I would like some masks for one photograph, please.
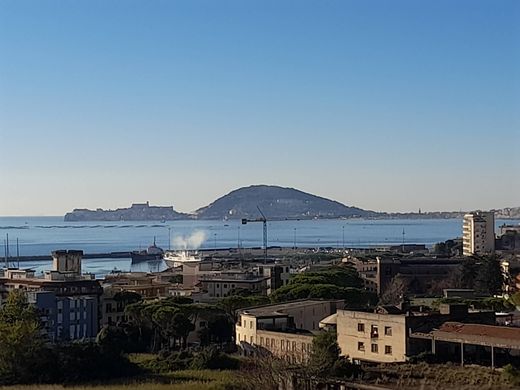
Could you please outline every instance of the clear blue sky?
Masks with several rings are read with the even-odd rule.
[[[122,207],[138,201],[174,206],[181,211],[191,211],[240,186],[264,183],[294,187],[363,208],[389,211],[483,209],[520,205],[520,2],[516,0],[352,1],[243,1],[104,0],[48,1],[0,0],[0,215],[59,215],[75,207]]]

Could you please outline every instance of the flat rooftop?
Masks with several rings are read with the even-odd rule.
[[[449,341],[488,346],[494,346],[506,348],[520,349],[520,328],[501,326],[474,324],[470,324],[455,322],[446,322],[437,330],[432,331],[436,340]]]
[[[240,310],[240,313],[250,315],[257,317],[275,317],[277,316],[282,317],[287,316],[289,311],[297,310],[298,309],[302,309],[308,306],[319,305],[325,303],[329,303],[344,302],[341,300],[329,300],[307,299],[309,300],[304,300],[288,302],[279,304],[275,304],[259,306]]]

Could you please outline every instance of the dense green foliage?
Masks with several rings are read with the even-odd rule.
[[[226,313],[232,318],[235,324],[237,320],[237,310],[248,307],[257,306],[267,304],[271,302],[268,297],[260,295],[249,295],[243,294],[239,295],[237,290],[236,295],[231,295],[223,298],[217,303],[217,307],[221,309]]]
[[[32,306],[28,304],[24,293],[19,290],[13,290],[0,310],[0,384],[31,383],[63,383],[90,380],[99,380],[135,374],[137,370],[117,349],[105,348],[93,343],[54,345],[46,343],[41,331],[38,314]]]
[[[346,300],[346,305],[350,307],[365,307],[375,303],[376,296],[363,290],[363,282],[357,273],[355,269],[348,267],[333,267],[323,271],[298,274],[291,279],[289,284],[279,288],[271,296],[272,302],[281,302],[300,299],[314,298],[327,299],[342,299]]]
[[[194,325],[203,320],[207,325],[198,331],[202,344],[206,345],[212,342],[224,343],[230,341],[233,335],[233,320],[224,310],[214,305],[194,304],[190,298],[177,297],[151,302],[139,302],[125,307],[125,313],[128,318],[128,323],[120,325],[127,337],[126,351],[131,352],[145,351],[156,352],[163,350],[168,351],[186,347],[188,335],[195,329]]]
[[[323,332],[314,337],[312,345],[312,349],[308,365],[309,371],[314,375],[325,377],[333,376],[338,377],[351,377],[356,375],[359,371],[359,367],[349,362],[347,358],[343,356],[340,356],[340,349],[337,340],[337,336],[335,332]]]
[[[27,302],[25,295],[20,290],[13,290],[9,295],[5,303],[0,309],[0,383],[14,383],[19,380],[26,382],[30,382],[37,379],[35,371],[40,364],[38,355],[44,350],[44,340],[42,339],[39,327],[39,319],[37,313]]]
[[[452,240],[446,240],[448,241],[436,243],[433,247],[433,253],[437,255],[444,256],[450,256],[459,255],[462,251],[462,244],[459,242]]]
[[[500,265],[499,260],[494,256],[473,256],[464,260],[464,261],[461,267],[461,287],[473,289],[479,293],[491,295],[500,294],[502,291],[504,280],[503,274]]]

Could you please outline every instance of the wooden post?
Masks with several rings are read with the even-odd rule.
[[[461,342],[461,366],[464,366],[464,344],[465,343]]]
[[[432,337],[432,344],[431,348],[432,350],[432,354],[435,355],[436,353],[436,346],[435,339],[436,338]]]
[[[491,366],[493,370],[495,368],[494,353],[494,346],[491,346]]]

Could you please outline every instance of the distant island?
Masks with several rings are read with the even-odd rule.
[[[377,212],[346,205],[339,202],[311,194],[292,188],[267,185],[253,185],[235,190],[190,214],[178,212],[171,206],[150,206],[149,202],[132,204],[131,208],[119,208],[115,210],[103,210],[75,209],[65,215],[64,221],[160,221],[189,219],[212,220],[227,220],[260,217],[259,207],[269,220],[301,219],[327,219],[350,218],[389,219],[439,219],[462,218],[465,212],[461,211],[453,212],[425,212],[395,213]],[[496,218],[511,219],[520,219],[520,207],[494,210]]]
[[[376,216],[376,213],[355,207],[347,206],[341,203],[291,188],[263,185],[255,185],[235,190],[204,207],[197,210],[194,214],[200,219],[230,219],[255,218],[260,216],[259,207],[268,219],[303,219],[326,218],[347,218]]]
[[[150,206],[148,201],[145,203],[138,203],[132,204],[130,208],[119,208],[115,210],[108,210],[98,209],[94,210],[84,209],[75,209],[65,215],[64,220],[69,222],[86,221],[141,221],[150,220],[154,221],[186,219],[191,218],[189,214],[180,213],[175,211],[172,206]]]

